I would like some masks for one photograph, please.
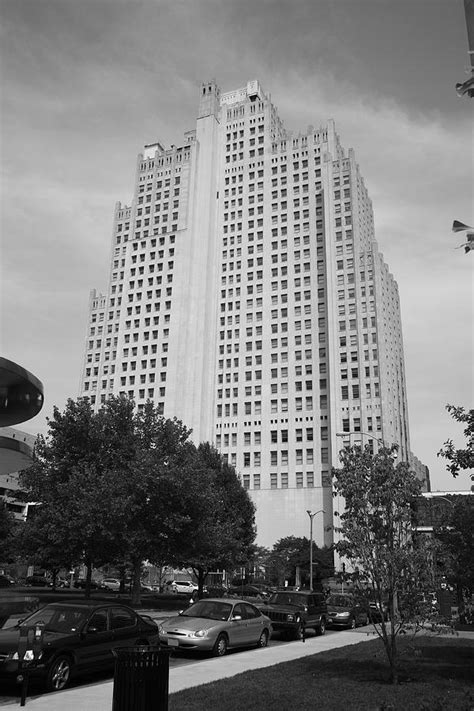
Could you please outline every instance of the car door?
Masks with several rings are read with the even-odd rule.
[[[112,651],[113,641],[113,636],[110,628],[107,608],[101,608],[93,612],[84,626],[81,637],[81,642],[77,652],[78,667],[81,669],[88,668],[94,668],[113,663],[113,657]]]
[[[123,607],[117,606],[110,609],[110,623],[113,636],[113,647],[119,647],[128,646],[136,641],[139,634],[137,626],[137,616],[133,611]]]
[[[248,633],[247,628],[248,627],[247,623],[245,607],[244,603],[239,603],[234,606],[231,620],[228,627],[229,641],[231,646],[244,646],[247,642],[247,637]],[[237,616],[241,616],[240,620],[233,619]]]
[[[246,627],[246,643],[250,645],[258,642],[259,639],[264,626],[263,622],[263,618],[259,610],[250,603],[245,603],[243,606],[245,610],[247,626]]]

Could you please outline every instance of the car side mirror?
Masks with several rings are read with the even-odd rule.
[[[242,620],[242,616],[240,615],[236,615],[232,617],[232,621],[238,621]]]

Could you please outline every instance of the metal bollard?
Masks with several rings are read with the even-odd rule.
[[[138,646],[114,649],[115,664],[112,711],[168,711],[169,663],[170,652],[159,647]]]

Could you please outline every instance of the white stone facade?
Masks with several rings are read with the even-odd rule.
[[[314,538],[319,545],[332,543],[331,468],[344,441],[397,443],[405,459],[410,453],[404,362],[398,289],[375,243],[372,206],[352,151],[344,152],[332,122],[298,135],[290,135],[258,81],[223,95],[214,81],[202,85],[195,130],[187,132],[182,146],[165,149],[158,143],[148,145],[138,158],[134,196],[130,207],[116,205],[112,242],[111,271],[106,295],[91,293],[90,318],[80,392],[99,406],[111,392],[131,394],[140,408],[149,397],[167,417],[176,416],[192,429],[194,442],[211,440],[235,467],[257,506],[257,543],[267,546],[286,535],[309,536],[308,510],[326,512],[314,517]]]

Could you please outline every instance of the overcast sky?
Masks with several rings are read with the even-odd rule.
[[[56,404],[62,410],[68,397],[77,397],[86,333],[89,289],[106,290],[115,201],[131,204],[136,157],[146,143],[181,144],[184,131],[195,127],[200,83],[215,78],[224,93],[257,79],[271,96],[287,129],[299,132],[333,118],[345,149],[353,148],[374,205],[377,243],[399,285],[402,311],[412,451],[430,468],[433,489],[467,489],[471,485],[466,474],[453,481],[436,453],[449,436],[462,446],[462,430],[444,410],[447,402],[473,408],[473,255],[456,248],[463,236],[450,233],[453,218],[473,225],[473,185],[472,100],[455,94],[455,83],[467,79],[467,34],[462,0],[113,0],[0,0],[1,30],[1,157],[2,169],[1,220],[1,354],[33,372],[45,385],[45,404],[39,416],[18,427],[29,432],[47,432],[46,419]]]

